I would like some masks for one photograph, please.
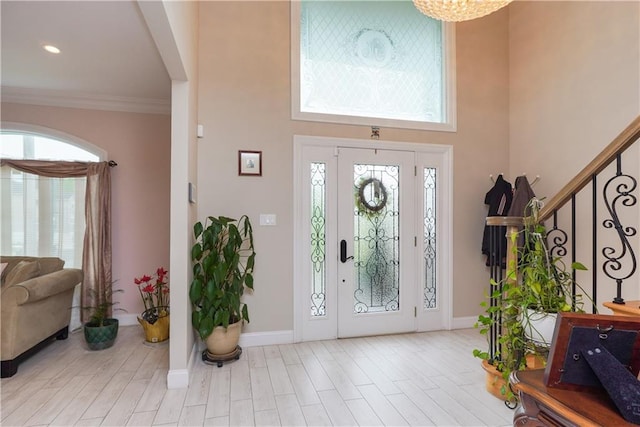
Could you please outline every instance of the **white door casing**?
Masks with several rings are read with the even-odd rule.
[[[451,325],[452,268],[451,264],[452,218],[452,147],[439,145],[302,136],[294,136],[294,340],[298,341],[338,338],[340,316],[338,312],[341,302],[347,307],[346,297],[338,298],[342,277],[347,281],[353,271],[348,262],[343,264],[339,260],[339,243],[338,198],[342,196],[343,204],[355,201],[353,172],[349,172],[352,184],[338,190],[338,164],[350,162],[348,153],[367,153],[355,149],[363,149],[375,154],[375,150],[410,160],[412,164],[406,169],[414,180],[404,177],[401,182],[410,179],[407,203],[414,214],[409,224],[403,224],[401,244],[411,244],[402,248],[402,264],[411,265],[412,272],[401,277],[408,280],[401,283],[400,307],[415,316],[409,322],[412,326],[399,329],[420,331],[450,329]],[[399,331],[385,330],[384,326],[343,332],[340,336],[369,335]],[[426,175],[437,182],[437,188],[425,191]],[[322,190],[318,191],[311,183],[322,182]],[[428,208],[434,211],[428,219],[423,212]],[[322,210],[321,218],[312,215],[312,211]],[[348,244],[348,256],[352,255],[352,244]],[[430,281],[430,289],[423,285]],[[425,204],[425,193],[429,201]]]

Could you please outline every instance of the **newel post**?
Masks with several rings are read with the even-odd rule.
[[[523,226],[524,222],[522,217],[505,217],[494,216],[486,218],[486,223],[491,229],[493,235],[491,252],[494,257],[490,263],[490,278],[496,283],[500,284],[500,294],[502,294],[502,288],[503,278],[513,283],[517,282],[517,252],[511,239],[511,235],[520,231]],[[494,360],[496,355],[499,354],[498,341],[502,333],[502,314],[498,313],[489,335],[490,362]],[[490,306],[495,307],[501,303],[493,296],[493,289],[490,293]],[[505,272],[511,270],[514,274],[509,277],[505,277]],[[496,248],[495,256],[493,251]],[[502,243],[506,241],[506,246]]]

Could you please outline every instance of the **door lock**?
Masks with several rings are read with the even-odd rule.
[[[347,256],[347,243],[344,239],[340,241],[340,260],[342,263],[346,263],[349,259],[353,259],[353,256]]]

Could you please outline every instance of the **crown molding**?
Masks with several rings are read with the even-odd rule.
[[[171,114],[171,105],[170,100],[112,96],[84,92],[51,90],[1,86],[1,92],[2,102],[73,108],[155,114]]]

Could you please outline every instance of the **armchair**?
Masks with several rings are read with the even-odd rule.
[[[1,378],[13,376],[17,372],[18,364],[44,346],[53,338],[67,339],[74,288],[83,280],[83,271],[78,269],[63,269],[64,262],[58,258],[16,257],[0,257],[0,263],[8,263],[2,274],[0,317],[0,332]]]

